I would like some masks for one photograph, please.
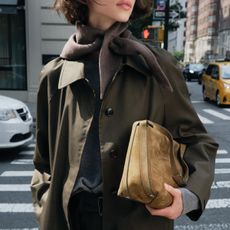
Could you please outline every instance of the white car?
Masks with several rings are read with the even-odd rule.
[[[33,138],[32,128],[33,126],[33,120],[30,112],[27,106],[22,102],[18,100],[4,96],[0,96],[0,148],[11,148],[21,146],[29,143]]]

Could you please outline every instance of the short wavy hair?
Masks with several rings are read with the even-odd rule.
[[[75,21],[79,21],[82,23],[87,24],[88,20],[88,11],[87,0],[54,0],[54,4],[53,6],[55,10],[59,13],[59,12],[63,13],[63,14],[69,23],[74,24],[77,22]],[[134,8],[130,19],[136,19],[142,17],[151,13],[152,12],[153,4],[153,0],[136,0]],[[95,1],[96,3],[96,0],[92,0]]]

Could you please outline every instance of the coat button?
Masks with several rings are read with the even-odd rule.
[[[108,107],[105,111],[105,115],[108,116],[112,116],[114,113],[113,109],[109,107],[109,109]]]
[[[112,149],[109,154],[111,155],[109,156],[113,159],[119,158],[118,157],[118,152],[114,149]]]

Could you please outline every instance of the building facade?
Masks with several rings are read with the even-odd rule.
[[[38,0],[34,1],[28,0],[0,0],[0,84],[0,94],[10,96],[25,101],[32,102],[36,102],[36,96],[39,83],[39,75],[43,64],[52,58],[59,55],[67,39],[74,31],[74,26],[67,24],[64,18],[53,11],[51,7],[53,0]]]
[[[170,31],[168,35],[168,51],[171,52],[177,51],[182,52],[184,51],[185,41],[185,26],[186,18],[180,18],[182,19],[178,19],[177,21],[179,25],[179,27],[174,31]],[[183,12],[184,11],[186,11],[186,0],[171,0],[170,3],[171,5],[176,4],[177,1],[181,4]]]
[[[184,58],[185,62],[195,62],[195,42],[197,35],[197,28],[198,10],[199,0],[188,0],[187,3],[187,11],[186,30],[186,37],[185,50],[185,54]]]
[[[184,62],[204,62],[206,63],[212,60],[219,58],[224,58],[226,54],[226,51],[230,50],[230,44],[229,46],[230,38],[230,0],[188,0],[187,9],[186,39],[185,51],[185,55]]]
[[[226,55],[227,51],[230,51],[230,1],[228,0],[220,0],[219,20],[219,24],[218,45],[218,53],[220,57],[224,57]]]

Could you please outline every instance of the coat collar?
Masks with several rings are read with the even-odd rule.
[[[73,83],[74,82],[85,78],[84,67],[84,63],[77,61],[64,60],[63,66],[61,71],[58,85],[58,89],[61,89]],[[134,69],[143,75],[150,75],[150,72],[148,66],[140,56],[134,57],[128,56],[124,59],[127,59],[123,62],[119,69],[120,70],[124,66],[128,66]]]
[[[83,79],[84,79],[84,63],[76,61],[74,61],[64,60],[64,62],[60,76],[58,85],[58,89],[59,89],[63,88],[72,83],[78,80]]]

